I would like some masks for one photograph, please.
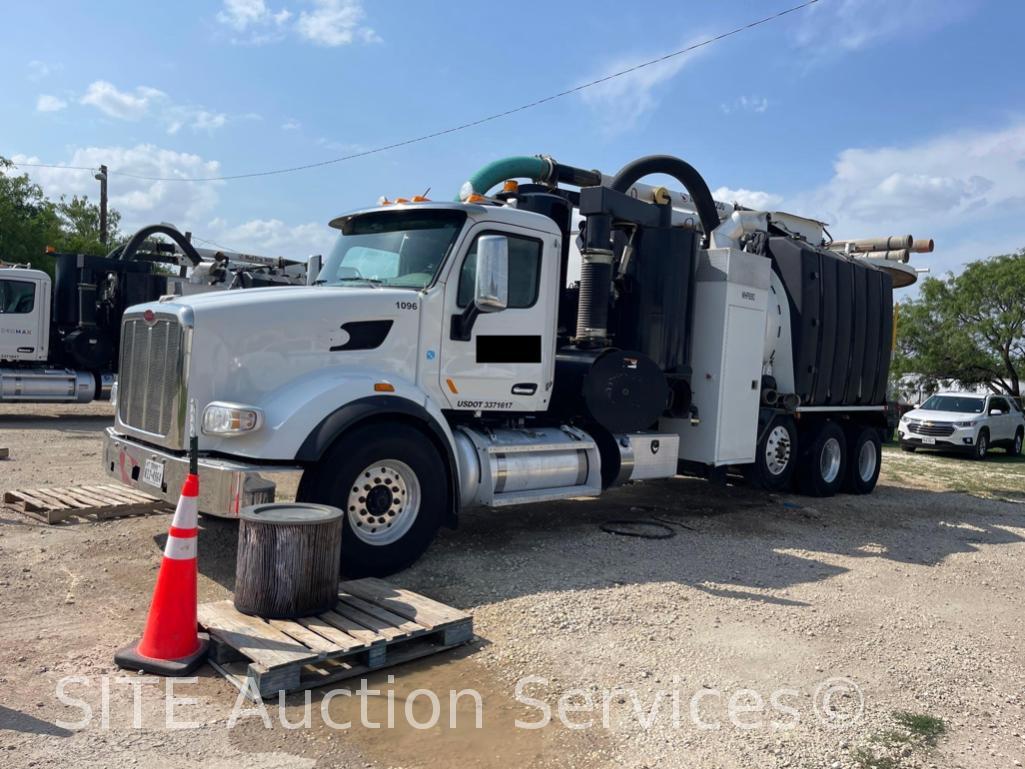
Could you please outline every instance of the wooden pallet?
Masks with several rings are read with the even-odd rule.
[[[97,520],[102,520],[143,513],[155,512],[155,507],[161,501],[144,493],[118,485],[110,484],[101,484],[73,487],[51,487],[4,492],[3,503],[18,511],[49,524],[53,524],[75,517]]]
[[[230,600],[199,605],[199,623],[211,636],[210,664],[248,696],[273,697],[280,691],[290,692],[312,688],[428,655],[471,641],[473,636],[472,615],[412,592],[373,578],[340,583],[337,604],[332,611],[296,620],[266,620],[238,612]]]

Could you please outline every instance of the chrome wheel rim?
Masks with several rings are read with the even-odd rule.
[[[1014,452],[1017,454],[1021,453],[1023,440],[1023,436],[1019,432],[1016,436],[1014,446]]]
[[[986,454],[988,447],[988,442],[987,438],[984,434],[980,435],[977,444],[977,451],[980,457]]]
[[[841,461],[841,447],[838,439],[834,437],[830,437],[824,443],[820,455],[820,474],[823,480],[827,483],[831,483],[835,481],[839,474]]]
[[[771,430],[766,442],[765,451],[765,467],[772,476],[780,476],[789,466],[792,448],[792,444],[789,431],[783,425],[777,425]]]
[[[870,482],[876,470],[878,458],[875,445],[870,441],[866,441],[862,446],[859,452],[858,461],[858,469],[860,480],[864,482]]]
[[[347,514],[351,531],[361,540],[371,545],[380,546],[391,544],[406,534],[416,520],[421,501],[421,487],[415,472],[403,461],[392,459],[386,459],[371,464],[358,474],[350,488],[347,503]]]

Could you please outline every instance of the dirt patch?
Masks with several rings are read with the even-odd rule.
[[[288,729],[271,707],[271,729],[253,712],[227,728],[238,693],[209,668],[173,693],[197,702],[175,705],[176,720],[197,722],[196,728],[165,729],[167,694],[162,682],[140,683],[140,728],[134,728],[133,686],[112,665],[113,651],[140,633],[169,519],[159,516],[47,527],[10,512],[0,512],[0,761],[4,766],[169,767],[403,766],[856,767],[895,726],[895,711],[942,719],[946,730],[932,743],[908,741],[887,754],[901,767],[1012,767],[1025,760],[1025,664],[1021,656],[1025,541],[1022,464],[1000,460],[980,464],[957,458],[886,451],[881,487],[872,496],[815,500],[787,495],[775,497],[683,478],[620,490],[597,502],[565,502],[466,514],[457,531],[444,531],[425,558],[393,581],[474,613],[479,641],[457,652],[377,674],[366,680],[368,721],[386,724],[390,700],[396,727],[369,728],[360,723],[361,698],[353,691],[324,702],[325,691],[313,691],[310,728]],[[0,488],[102,482],[99,435],[111,417],[108,405],[0,408],[0,445],[11,448],[12,459],[0,462]],[[234,573],[235,523],[205,517],[200,535],[200,599],[229,597]],[[656,517],[676,523],[671,539],[647,540],[609,535],[599,527],[607,519]],[[431,729],[415,729],[405,717],[408,700],[416,724],[428,719],[431,705],[418,688],[439,694],[442,717]],[[448,708],[448,692],[475,689],[483,701],[483,729],[476,728],[471,698]],[[305,697],[294,694],[281,712],[291,724],[301,721]],[[81,727],[61,726],[84,715],[76,699],[92,707],[94,717]],[[553,724],[538,730],[515,726],[540,720],[548,707]],[[67,686],[63,703],[55,689],[68,675],[84,678]],[[104,676],[108,676],[107,722],[102,723]]]

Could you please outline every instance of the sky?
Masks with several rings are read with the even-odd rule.
[[[124,174],[180,178],[242,174],[328,160],[439,131],[548,96],[704,40],[794,5],[800,0],[683,1],[657,4],[599,0],[584,2],[454,3],[354,0],[182,0],[172,3],[44,0],[5,7],[5,43],[0,52],[0,154],[16,161],[110,168],[110,204],[122,212],[125,229],[167,221],[223,248],[299,258],[328,250],[334,234],[326,223],[340,213],[429,189],[432,199],[450,199],[473,171],[494,159],[515,154],[548,154],[565,163],[612,173],[634,158],[655,152],[680,156],[699,169],[718,199],[824,219],[836,238],[902,234],[936,238],[936,252],[914,260],[938,275],[974,259],[1025,248],[1025,57],[1020,40],[1025,4],[1018,0],[828,0],[694,51],[504,118],[418,143],[297,173],[220,182],[144,181]],[[91,171],[25,168],[49,196],[99,193]]]

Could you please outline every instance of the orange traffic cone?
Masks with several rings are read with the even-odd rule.
[[[208,646],[207,636],[197,633],[197,592],[198,476],[190,473],[185,480],[169,533],[144,632],[140,640],[118,651],[114,659],[119,668],[141,670],[160,675],[179,676],[190,674],[205,660]]]

